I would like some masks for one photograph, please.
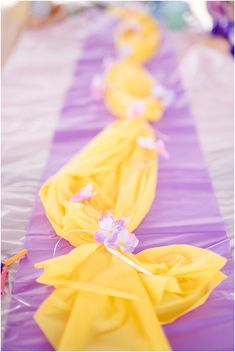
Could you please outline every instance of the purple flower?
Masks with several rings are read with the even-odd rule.
[[[140,100],[134,100],[129,106],[127,110],[127,115],[130,119],[131,118],[137,117],[143,114],[145,110],[145,102],[143,100],[139,99]]]
[[[166,148],[164,141],[163,141],[160,139],[159,138],[156,144],[156,147],[158,154],[162,156],[166,159],[169,159],[170,157],[169,153]]]
[[[133,51],[133,49],[127,44],[123,46],[121,46],[118,50],[118,55],[120,59],[124,59],[131,55]]]
[[[157,98],[162,100],[165,106],[165,107],[169,107],[173,102],[174,99],[174,95],[172,91],[166,88],[159,83],[155,83],[153,86],[152,90],[152,94]]]
[[[158,154],[166,159],[169,159],[170,157],[170,156],[166,148],[165,144],[163,140],[159,139],[155,142],[154,138],[141,136],[137,138],[137,144],[142,148],[149,150],[157,150]]]
[[[107,58],[106,57],[103,61],[103,65],[105,73],[106,72],[111,68],[114,63],[114,59],[111,57]]]
[[[135,235],[134,233],[129,233],[128,230],[124,229],[125,230],[119,231],[115,244],[117,248],[118,247],[124,252],[133,252],[137,245],[138,245],[139,241]]]
[[[123,27],[126,32],[140,32],[141,30],[141,26],[136,20],[131,19],[127,20],[126,25],[125,23]]]
[[[93,192],[93,185],[90,183],[88,183],[85,187],[81,188],[80,188],[78,192],[72,196],[71,195],[70,201],[77,202],[82,202],[91,199],[96,193],[97,192]]]
[[[125,252],[132,252],[138,244],[138,240],[134,234],[128,232],[125,226],[126,219],[122,219],[116,220],[111,213],[107,213],[107,214],[102,216],[99,220],[99,229],[94,233],[94,237],[96,241],[103,244],[108,247],[115,248],[119,248]]]
[[[155,140],[151,137],[147,137],[141,136],[137,138],[137,144],[141,147],[148,150],[155,150],[156,148],[156,144]]]
[[[96,100],[101,100],[103,98],[104,92],[104,85],[102,76],[98,75],[94,77],[91,84],[91,93],[92,97]]]

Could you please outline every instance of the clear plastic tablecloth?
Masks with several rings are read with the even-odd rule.
[[[180,32],[172,33],[172,40],[175,44],[176,51],[178,55],[179,67],[182,80],[187,91],[202,148],[212,182],[219,208],[224,220],[227,232],[233,247],[234,235],[234,227],[233,222],[234,218],[233,189],[234,176],[233,172],[234,162],[234,142],[233,138],[234,124],[234,62],[232,56],[228,53],[222,52],[212,47],[207,47],[205,44],[208,36],[198,30],[190,29],[182,33]]]
[[[53,26],[38,30],[25,30],[21,36],[11,55],[4,66],[2,74],[2,200],[2,259],[18,252],[22,247],[30,214],[38,188],[40,178],[48,156],[50,145],[59,113],[63,102],[65,93],[71,81],[75,60],[79,57],[79,53],[86,31],[88,18],[81,13]],[[8,310],[14,276],[17,264],[10,267],[8,278],[8,284],[6,288],[6,293],[2,298],[2,329],[3,331]]]

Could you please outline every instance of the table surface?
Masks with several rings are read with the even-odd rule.
[[[87,21],[82,15],[78,14],[52,27],[35,31],[31,30],[25,30],[3,69],[2,82],[4,88],[2,99],[2,139],[3,143],[2,176],[2,258],[7,257],[19,250],[22,246],[35,195],[38,190],[39,181],[48,156],[49,148],[59,113],[63,103],[65,93],[70,84],[75,60],[79,57],[79,51],[85,35],[87,26]],[[233,232],[233,79],[233,60],[229,55],[202,44],[198,39],[201,36],[193,31],[186,31],[169,34],[177,53],[180,71],[192,108],[200,140],[209,171],[220,210],[225,222],[228,235],[232,240]],[[2,317],[4,321],[8,312],[8,308],[14,275],[17,265],[10,268],[9,285],[2,301]]]

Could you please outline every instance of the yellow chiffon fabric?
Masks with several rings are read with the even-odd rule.
[[[144,137],[155,138],[153,129],[142,119],[118,120],[106,128],[54,176],[47,181],[40,190],[40,196],[48,217],[57,234],[61,236],[65,233],[75,229],[93,231],[97,230],[98,219],[109,210],[116,219],[128,218],[127,229],[132,232],[140,223],[149,210],[154,199],[157,179],[157,150],[147,150],[139,146],[137,142],[138,137]],[[81,203],[76,203],[69,200],[71,196],[88,183],[92,184],[96,195],[88,201]],[[82,233],[70,233],[65,237],[72,245],[77,246],[81,244],[94,241],[93,234],[85,231]]]
[[[36,268],[43,268],[44,272],[37,282],[53,286],[55,290],[41,305],[35,316],[36,321],[53,346],[57,350],[171,350],[160,324],[170,323],[178,317],[204,303],[210,293],[225,277],[220,271],[226,260],[212,252],[190,246],[171,246],[148,249],[137,254],[125,254],[126,257],[149,271],[154,275],[145,275],[112,254],[102,245],[95,242],[92,234],[86,230],[96,231],[98,227],[98,218],[107,211],[111,211],[116,218],[129,217],[128,228],[131,232],[138,226],[151,207],[155,194],[157,172],[156,151],[146,150],[138,145],[137,138],[141,136],[154,138],[154,131],[142,120],[119,120],[104,130],[54,176],[43,185],[40,194],[48,218],[59,236],[63,237],[77,248],[69,254],[37,264]],[[74,193],[88,182],[92,183],[97,194],[91,199],[82,203],[75,203],[69,200]],[[75,232],[80,228],[85,232]],[[70,230],[76,231],[65,235]]]
[[[131,259],[152,271],[153,277],[138,272],[133,268],[108,252],[103,246],[96,243],[83,245],[66,255],[38,264],[37,268],[44,268],[44,273],[37,282],[44,284],[51,285],[56,289],[41,306],[35,316],[36,320],[40,327],[56,350],[74,351],[83,350],[98,350],[102,351],[123,350],[167,351],[171,348],[160,325],[171,322],[178,317],[204,303],[210,293],[225,277],[220,271],[226,260],[209,251],[189,246],[169,246],[149,249],[141,252],[136,255],[128,254]]]
[[[58,236],[67,240],[76,248],[68,254],[35,265],[44,271],[37,281],[42,284],[50,285],[55,289],[39,308],[35,315],[35,320],[54,348],[62,351],[101,350],[145,350],[166,351],[171,349],[161,325],[169,323],[191,310],[204,303],[211,292],[225,277],[220,271],[227,260],[212,252],[191,246],[177,245],[147,249],[137,254],[121,253],[125,260],[110,251],[102,244],[95,242],[93,233],[98,229],[98,221],[106,212],[111,212],[116,219],[128,218],[127,227],[130,232],[136,229],[150,209],[155,196],[158,166],[158,153],[156,148],[146,148],[138,143],[139,137],[156,140],[154,132],[146,121],[158,119],[162,112],[162,104],[151,95],[153,82],[150,76],[139,63],[150,57],[156,49],[159,42],[159,32],[153,20],[146,15],[133,12],[133,16],[141,25],[141,31],[136,34],[123,31],[118,32],[116,38],[116,46],[130,45],[132,49],[130,57],[112,66],[106,75],[105,102],[112,113],[120,118],[100,133],[78,154],[41,187],[40,196],[48,218]],[[146,110],[138,119],[127,119],[126,110],[133,100],[144,99]],[[88,184],[92,184],[95,193],[91,199],[80,202],[71,201],[71,196]],[[135,267],[144,268],[149,274],[145,274]],[[120,14],[126,22],[126,11]]]
[[[118,52],[127,51],[125,55],[121,55],[119,61],[112,65],[105,76],[104,86],[105,90],[104,100],[106,105],[113,115],[119,118],[129,118],[129,108],[136,102],[141,102],[143,105],[143,111],[137,117],[153,122],[160,119],[164,110],[164,105],[162,101],[154,96],[154,80],[142,65],[143,62],[148,60],[156,51],[160,42],[160,32],[158,26],[154,20],[149,16],[136,9],[127,9],[113,8],[112,12],[121,18],[120,25],[116,33],[114,41]]]
[[[142,63],[150,59],[156,51],[160,43],[160,30],[155,20],[145,13],[139,10],[135,9],[127,9],[113,8],[112,11],[113,13],[121,18],[121,22],[117,31],[114,38],[114,42],[118,52],[123,53],[124,57],[133,61]]]
[[[138,62],[127,60],[121,60],[111,66],[105,77],[105,93],[104,100],[108,109],[112,112],[114,116],[121,118],[129,118],[129,112],[128,108],[137,101],[143,102],[143,111],[137,116],[140,118],[151,121],[155,121],[160,119],[163,113],[164,107],[162,102],[154,96],[153,90],[154,86],[154,80],[146,70]]]

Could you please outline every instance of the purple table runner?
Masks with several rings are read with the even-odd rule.
[[[206,167],[204,163],[189,105],[178,73],[175,56],[168,41],[164,35],[159,51],[146,66],[153,76],[157,78],[161,83],[174,91],[176,101],[165,113],[161,121],[155,124],[156,128],[170,137],[168,145],[170,160],[160,160],[157,194],[152,209],[135,232],[140,240],[138,251],[149,247],[176,244],[188,244],[210,249],[228,258],[228,263],[224,271],[230,277],[215,289],[205,305],[191,312],[164,328],[173,350],[182,351],[233,351],[233,262],[231,257],[229,241],[216,202]],[[67,94],[54,137],[48,162],[42,179],[42,183],[52,175],[97,134],[114,119],[102,102],[94,102],[90,95],[90,86],[93,76],[103,72],[103,60],[114,55],[112,32],[115,24],[110,15],[96,13],[95,31],[86,40],[81,58],[76,62],[73,83]],[[32,212],[24,246],[29,250],[29,256],[21,261],[15,280],[3,347],[4,351],[48,351],[53,349],[33,320],[33,314],[52,289],[34,282],[41,272],[33,268],[35,263],[52,257],[54,247],[58,239],[46,217],[38,196]],[[56,255],[68,253],[72,247],[65,241],[61,241]]]

